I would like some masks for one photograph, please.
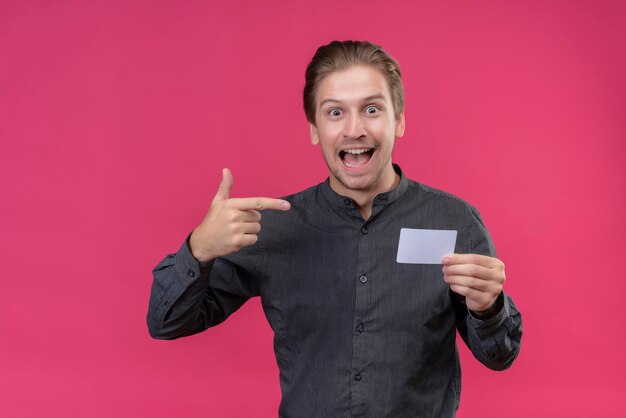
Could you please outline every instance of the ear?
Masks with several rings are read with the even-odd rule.
[[[401,138],[404,134],[405,130],[405,119],[404,112],[401,112],[396,119],[395,133],[395,137],[397,138]]]
[[[310,129],[310,133],[311,143],[312,145],[316,145],[319,144],[319,138],[317,128],[315,124],[311,123],[309,123]]]

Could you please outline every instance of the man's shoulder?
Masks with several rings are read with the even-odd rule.
[[[476,215],[480,212],[471,204],[467,201],[453,194],[437,188],[409,179],[408,182],[407,194],[409,198],[420,202],[432,204],[438,206],[443,206],[457,208],[458,210],[469,211]]]
[[[313,200],[319,198],[320,189],[324,184],[324,182],[311,186],[303,190],[282,197],[280,198],[288,201],[293,204],[302,203]]]
[[[310,216],[309,212],[318,212],[321,202],[322,193],[321,189],[324,185],[324,183],[319,183],[298,192],[282,196],[279,198],[289,202],[291,206],[290,210],[286,211],[263,211],[263,215],[265,222],[277,222],[282,223],[287,222],[291,219],[298,219]]]

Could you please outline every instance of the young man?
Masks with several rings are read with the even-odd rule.
[[[459,405],[461,378],[455,337],[456,329],[479,361],[496,371],[509,367],[518,354],[522,332],[520,315],[509,296],[503,293],[504,264],[495,257],[494,246],[477,210],[457,197],[409,180],[391,160],[394,141],[404,133],[403,90],[398,64],[376,44],[346,41],[320,47],[307,68],[304,95],[305,112],[310,125],[312,143],[320,146],[329,171],[328,181],[283,199],[259,198],[229,199],[233,179],[229,169],[223,169],[223,180],[204,219],[176,254],[168,255],[155,269],[147,325],[153,338],[171,339],[193,334],[222,322],[249,298],[260,295],[264,311],[275,334],[275,352],[280,372],[282,399],[278,415],[288,417],[453,417]],[[455,253],[445,257],[440,265],[396,262],[401,228],[457,231]]]

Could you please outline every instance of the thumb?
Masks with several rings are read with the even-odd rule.
[[[227,168],[222,169],[222,180],[215,196],[214,200],[225,200],[229,198],[230,194],[233,184],[233,177],[231,171]]]

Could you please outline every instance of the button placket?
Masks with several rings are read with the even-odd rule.
[[[352,342],[353,349],[352,366],[353,383],[351,392],[352,398],[352,413],[358,415],[366,412],[369,397],[364,388],[363,378],[369,364],[368,348],[369,338],[364,325],[368,320],[368,313],[370,309],[372,286],[371,286],[373,278],[370,273],[372,269],[372,251],[371,247],[372,235],[370,231],[370,225],[366,222],[362,222],[358,228],[356,237],[357,241],[357,250],[355,302]]]

